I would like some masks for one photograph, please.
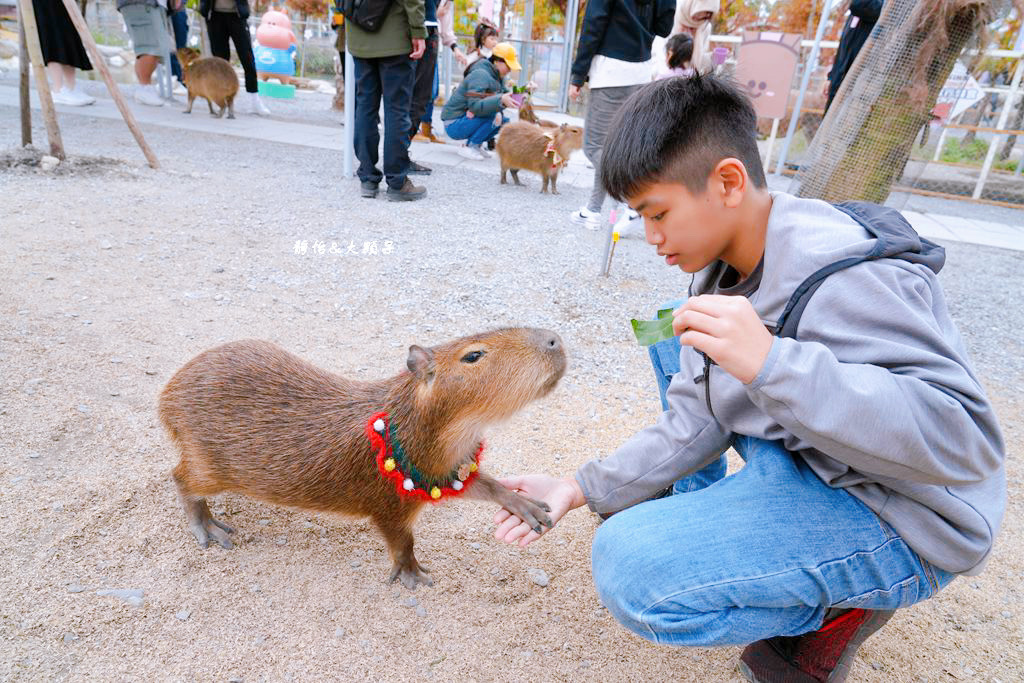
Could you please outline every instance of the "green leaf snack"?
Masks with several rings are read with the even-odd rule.
[[[642,321],[632,318],[631,323],[635,335],[639,344],[646,347],[675,336],[672,327],[673,315],[673,309],[662,309],[657,312],[657,319],[652,321]]]

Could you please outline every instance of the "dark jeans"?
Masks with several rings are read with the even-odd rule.
[[[416,61],[416,67],[410,111],[411,129],[409,134],[410,140],[418,131],[419,125],[427,109],[428,105],[432,103],[432,94],[438,57],[438,46],[437,29],[433,27],[428,27],[428,34],[424,53],[420,59]]]
[[[223,59],[230,61],[229,37],[234,46],[235,50],[244,72],[246,92],[258,93],[257,75],[251,40],[246,21],[234,13],[212,11],[207,24],[212,54]]]
[[[361,181],[378,183],[386,176],[388,186],[397,190],[404,186],[410,161],[408,152],[410,123],[409,117],[416,63],[405,54],[395,56],[376,58],[361,58],[353,56],[356,82],[356,97],[354,139],[355,154],[360,163],[357,173]],[[385,119],[383,173],[377,168],[379,153],[379,109],[383,96]]]
[[[188,35],[188,19],[186,11],[183,9],[171,14],[170,18],[173,30],[175,43],[175,48],[178,49],[186,46]],[[180,81],[183,81],[183,74],[180,63],[173,52],[171,58],[172,75]]]

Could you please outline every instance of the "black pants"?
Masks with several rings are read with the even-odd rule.
[[[428,34],[424,53],[420,59],[416,61],[415,81],[413,87],[410,110],[411,130],[409,134],[409,140],[418,132],[420,121],[424,114],[432,96],[434,75],[438,57],[438,47],[437,28],[428,26]]]
[[[212,11],[207,23],[212,55],[230,61],[229,37],[234,45],[235,51],[242,66],[244,73],[246,91],[250,93],[258,92],[256,68],[250,36],[246,21],[235,13]]]
[[[414,62],[406,53],[391,57],[369,58],[353,57],[355,69],[356,102],[354,119],[354,151],[359,163],[357,174],[361,181],[379,182],[385,176],[388,186],[397,190],[404,186],[409,166],[409,114],[415,70]],[[383,156],[383,175],[377,167],[380,138],[378,127],[380,105],[383,97],[385,121]]]

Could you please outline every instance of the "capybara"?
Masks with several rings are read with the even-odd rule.
[[[408,588],[432,583],[413,553],[413,523],[424,503],[458,495],[498,503],[538,530],[551,524],[548,505],[511,491],[477,468],[485,428],[509,418],[530,402],[551,392],[567,368],[561,337],[547,329],[505,328],[469,336],[434,347],[410,346],[405,371],[380,381],[357,381],[323,370],[271,343],[257,340],[234,341],[202,352],[179,369],[159,395],[159,417],[182,457],[173,472],[190,530],[204,549],[211,539],[229,549],[231,528],[212,516],[205,497],[222,492],[240,493],[273,503],[305,509],[369,517],[385,537],[393,563],[388,580],[399,579]]]
[[[520,121],[507,124],[502,127],[496,146],[501,164],[501,184],[507,184],[506,173],[510,171],[516,185],[522,185],[518,176],[518,170],[528,170],[539,173],[543,179],[541,193],[547,193],[550,180],[551,194],[559,194],[557,190],[557,176],[562,166],[566,164],[571,153],[582,148],[583,140],[583,127],[564,124],[554,129],[542,127],[532,123]]]
[[[518,117],[520,121],[530,122],[538,125],[542,127],[553,128],[557,128],[558,124],[552,121],[546,119],[542,119],[537,116],[532,104],[532,97],[526,97],[518,110]]]
[[[234,118],[233,102],[239,88],[238,77],[229,62],[219,57],[211,57],[201,58],[199,51],[193,48],[184,47],[177,50],[178,59],[182,66],[184,80],[188,93],[188,105],[184,113],[191,113],[193,102],[196,97],[203,97],[207,99],[210,113],[218,118],[222,117],[226,108],[229,120]],[[214,113],[213,103],[217,104],[220,110]]]

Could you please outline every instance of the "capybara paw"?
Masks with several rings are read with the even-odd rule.
[[[529,527],[539,534],[544,532],[542,527],[552,528],[553,524],[549,515],[550,508],[546,503],[529,498],[520,494],[514,494],[512,500],[504,506],[511,512],[527,523]]]
[[[231,549],[233,545],[228,535],[235,532],[233,528],[211,517],[203,521],[190,525],[190,529],[201,548],[207,549],[211,539],[225,549]]]
[[[428,569],[422,565],[418,565],[411,567],[403,567],[395,563],[389,576],[389,583],[393,583],[397,578],[408,590],[415,590],[418,584],[429,586],[433,585],[433,580],[427,575]]]

